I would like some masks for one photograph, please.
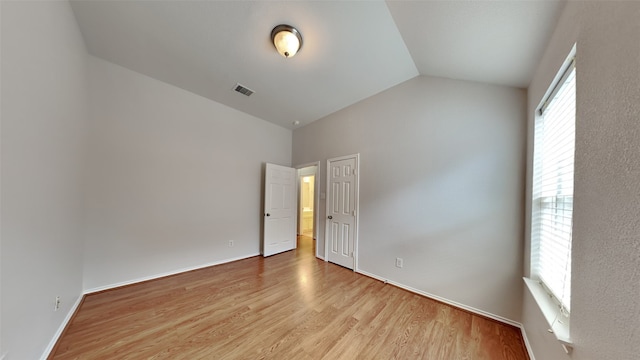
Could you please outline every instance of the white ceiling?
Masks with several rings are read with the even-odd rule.
[[[524,88],[528,86],[556,23],[564,2],[545,0],[530,1],[520,0],[504,0],[502,1],[388,1],[389,9],[418,69],[421,74],[460,79]]]
[[[520,87],[527,86],[549,38],[563,4],[562,0],[455,1],[177,1],[93,1],[79,0],[71,3],[89,52],[96,56],[290,129],[305,125],[340,109],[421,74]],[[282,22],[299,28],[304,40],[303,47],[295,57],[286,60],[275,51],[269,37],[272,28]],[[256,92],[248,98],[232,90],[237,82]]]

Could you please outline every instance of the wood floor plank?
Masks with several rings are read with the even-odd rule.
[[[255,257],[94,294],[87,296],[49,359],[305,359],[428,359],[519,360],[528,359],[519,330],[515,328],[409,292],[315,258],[313,239],[301,237],[296,250],[266,258]]]

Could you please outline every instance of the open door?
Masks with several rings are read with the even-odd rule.
[[[286,251],[296,248],[297,243],[296,238],[296,170],[292,168],[266,163],[265,183],[264,222],[263,244],[262,249],[265,257]]]

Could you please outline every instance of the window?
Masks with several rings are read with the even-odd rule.
[[[567,318],[570,311],[572,222],[573,218],[573,201],[576,103],[575,99],[576,77],[574,62],[571,61],[539,110],[535,122],[532,203],[532,277],[539,282],[552,296],[560,309],[558,316]]]

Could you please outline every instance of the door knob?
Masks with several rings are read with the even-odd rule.
[[[268,213],[267,213],[264,215],[268,217],[271,215]]]
[[[330,216],[328,216],[328,219],[332,219],[333,218],[330,214]]]

